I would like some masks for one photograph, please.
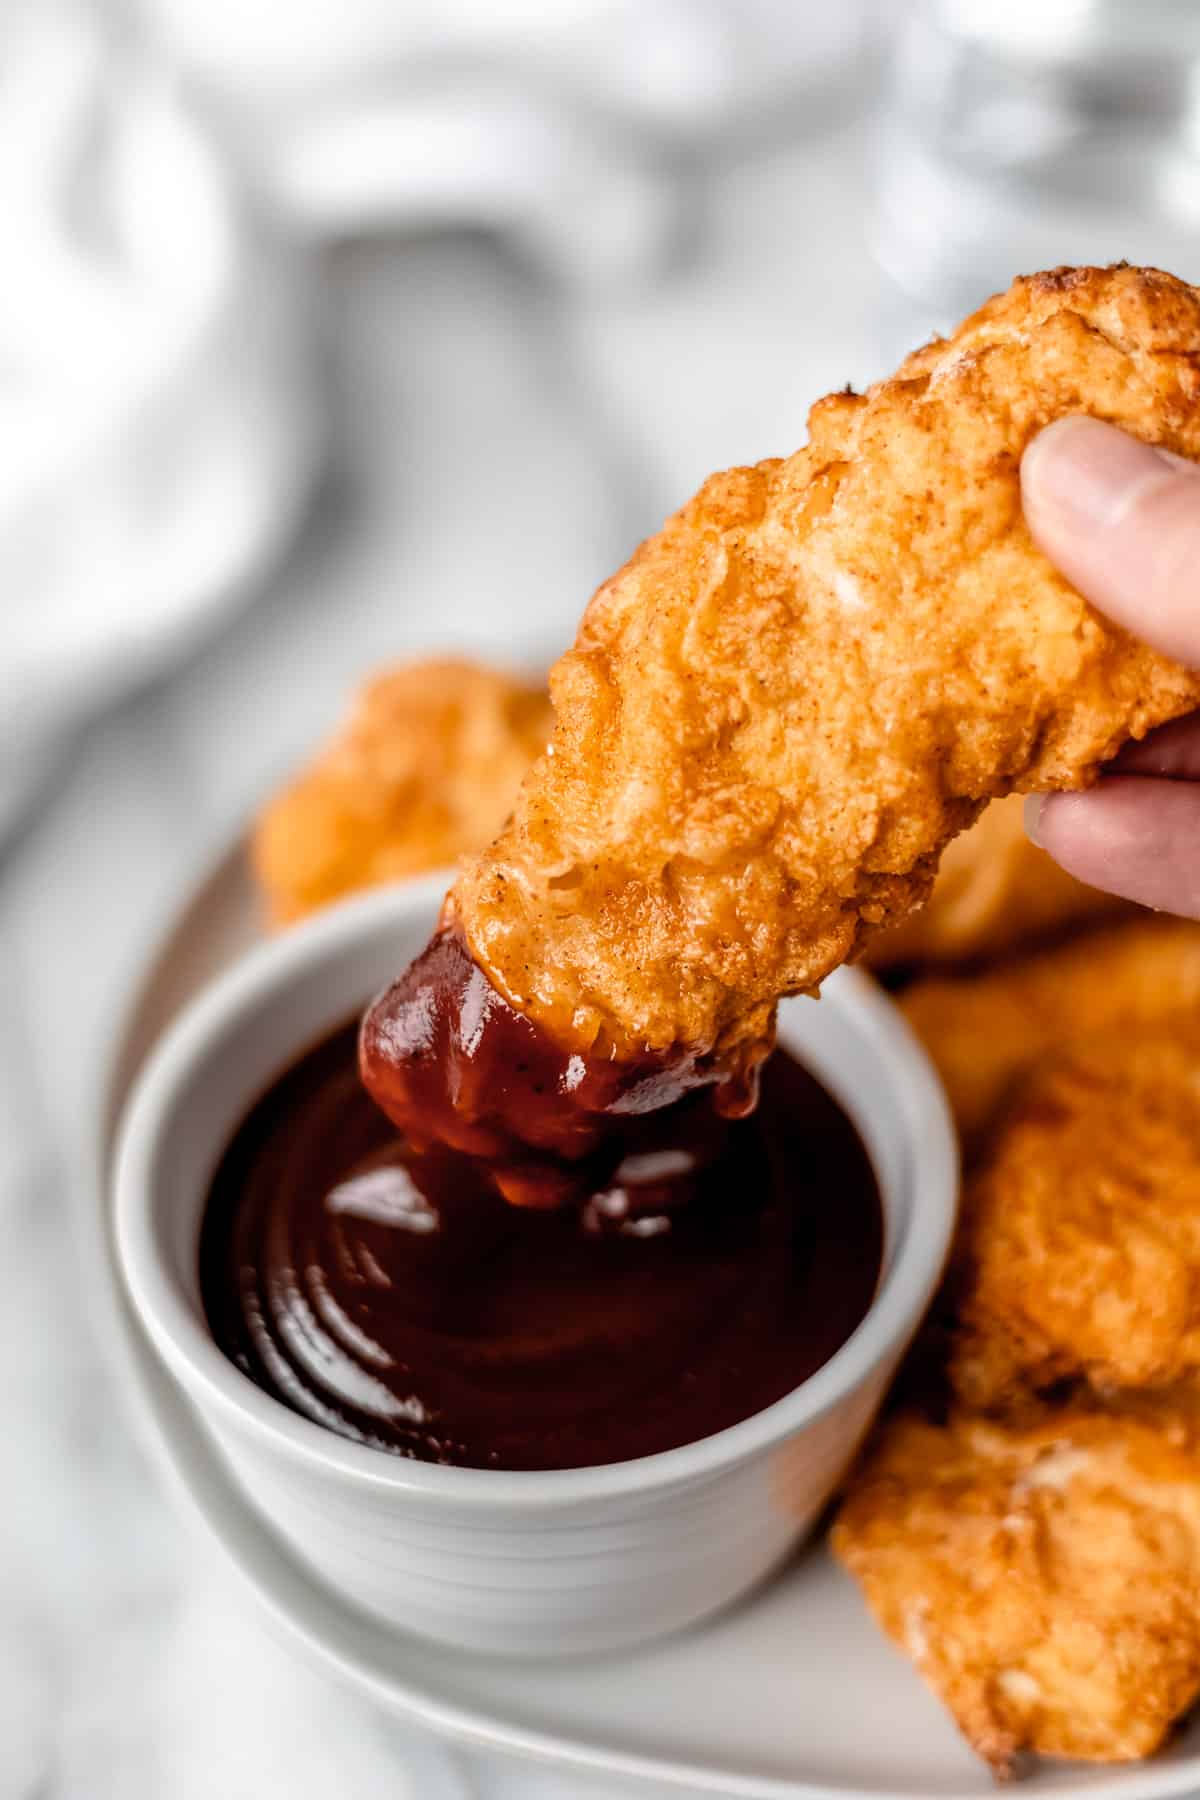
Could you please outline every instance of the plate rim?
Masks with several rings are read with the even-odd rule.
[[[273,1535],[221,1468],[218,1453],[136,1317],[116,1259],[113,1229],[112,1163],[118,1122],[136,1070],[127,1067],[136,1028],[169,956],[207,900],[245,871],[246,837],[240,833],[196,872],[178,880],[162,905],[131,988],[114,999],[105,1020],[87,1102],[87,1178],[76,1183],[76,1223],[90,1323],[117,1381],[121,1403],[143,1448],[188,1520],[222,1553],[277,1629],[310,1661],[380,1705],[449,1741],[526,1758],[543,1764],[743,1800],[928,1800],[927,1790],[910,1786],[871,1786],[752,1774],[607,1745],[602,1738],[515,1723],[494,1707],[455,1702],[405,1676],[389,1675],[349,1645],[328,1641],[315,1614],[350,1615],[351,1609],[323,1588]],[[1200,1786],[1200,1749],[1166,1762],[1077,1768],[1086,1778],[1061,1791],[1119,1800],[1178,1800]],[[939,1790],[938,1800],[979,1800],[980,1789]],[[354,1613],[354,1625],[385,1640],[387,1628]]]

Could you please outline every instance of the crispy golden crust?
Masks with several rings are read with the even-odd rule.
[[[1101,620],[1034,548],[1021,515],[1017,462],[1030,437],[1053,417],[1084,410],[1189,456],[1200,456],[1200,293],[1162,272],[1124,268],[1063,270],[1019,280],[945,340],[926,347],[865,395],[833,394],[811,411],[809,445],[791,457],[717,475],[591,600],[574,647],[552,672],[555,737],[524,786],[512,821],[491,849],[462,873],[451,898],[475,956],[503,994],[569,1044],[627,1055],[679,1045],[733,1067],[769,1032],[777,996],[814,988],[830,970],[927,897],[940,850],[995,795],[1083,786],[1123,741],[1196,704],[1198,681]]]
[[[355,890],[453,864],[466,854],[476,854],[505,822],[523,775],[550,735],[550,706],[545,692],[494,669],[450,659],[400,665],[365,684],[340,730],[298,779],[264,808],[253,837],[253,862],[274,922],[284,924]]]
[[[957,1322],[950,1359],[950,1378],[962,1401],[979,1408],[1003,1407],[1066,1378],[1085,1378],[1099,1389],[1168,1384],[1200,1371],[1200,1018],[1184,1016],[1161,1024],[1080,1043],[1031,1074],[1020,1096],[997,1124],[965,1194],[956,1261]]]
[[[859,1472],[833,1532],[833,1550],[857,1579],[880,1625],[910,1656],[978,1753],[1005,1774],[1020,1751],[1100,1761],[1131,1760],[1151,1754],[1200,1691],[1200,1424],[1195,1397],[1167,1395],[1077,1406],[1005,1424],[959,1414],[942,1428],[908,1415],[890,1421]]]
[[[990,1118],[1025,1071],[1037,1061],[1075,1037],[1086,1039],[1122,1027],[1154,1022],[1181,1011],[1200,1013],[1200,924],[1141,915],[970,978],[932,978],[915,983],[901,998],[902,1009],[934,1060],[945,1086],[968,1154],[976,1150]]]
[[[1014,795],[990,804],[973,826],[951,842],[942,856],[931,897],[923,908],[868,941],[864,959],[870,967],[919,969],[982,962],[1032,945],[1099,919],[1129,910],[1129,903],[1080,883],[1031,843],[1023,828],[1023,797]]]

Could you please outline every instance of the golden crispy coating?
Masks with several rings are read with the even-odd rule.
[[[545,692],[494,669],[451,659],[397,666],[366,683],[344,724],[307,770],[263,810],[253,838],[253,861],[274,922],[287,923],[352,891],[445,866],[481,849],[503,824],[524,774],[549,737],[551,709]]]
[[[623,1056],[681,1047],[733,1070],[760,1051],[780,993],[811,990],[840,962],[927,897],[940,852],[992,796],[1083,786],[1120,744],[1197,703],[1198,681],[1102,620],[1034,548],[1021,514],[1017,462],[1032,434],[1058,415],[1087,411],[1188,456],[1200,457],[1200,293],[1165,273],[1122,267],[1056,271],[1019,280],[943,341],[928,345],[865,395],[833,394],[811,411],[809,445],[790,457],[716,475],[590,602],[575,645],[551,674],[556,728],[497,843],[462,874],[450,898],[474,955],[503,995],[571,1047]]]
[[[1091,1403],[1002,1424],[961,1413],[942,1428],[908,1415],[890,1421],[858,1473],[833,1533],[834,1551],[859,1582],[880,1625],[908,1653],[977,1751],[1003,1774],[1021,1750],[1102,1762],[1148,1756],[1200,1691],[1200,1422],[1194,1397],[1133,1396],[1107,1408]]]
[[[934,1060],[945,1086],[968,1153],[973,1152],[990,1117],[1021,1075],[1038,1060],[1075,1037],[1088,1038],[1123,1027],[1152,1022],[1189,1009],[1200,1013],[1200,924],[1141,914],[971,978],[931,978],[917,982],[900,997],[902,1009]]]
[[[1023,797],[1015,794],[989,805],[972,827],[951,842],[942,856],[929,902],[898,925],[869,939],[864,960],[873,968],[947,966],[995,958],[1095,920],[1129,910],[1129,903],[1078,882],[1031,842],[1023,829]]]
[[[967,1186],[956,1256],[955,1294],[958,1316],[950,1359],[950,1377],[962,1401],[982,1409],[1003,1406],[1065,1378],[1084,1377],[1099,1388],[1168,1384],[1200,1370],[1200,1018],[1183,1016],[1151,1027],[1078,1042],[1054,1061],[1034,1070],[1016,1102],[996,1124],[981,1162]]]

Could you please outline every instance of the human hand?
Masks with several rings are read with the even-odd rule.
[[[1056,421],[1031,443],[1021,463],[1022,496],[1026,518],[1038,545],[1098,609],[1151,645],[1193,668],[1200,668],[1200,465],[1152,448],[1099,421],[1081,416]],[[1176,914],[1200,918],[1200,712],[1166,726],[1120,752],[1097,786],[1086,793],[1031,797],[1026,806],[1026,830],[1058,863],[1085,883]]]

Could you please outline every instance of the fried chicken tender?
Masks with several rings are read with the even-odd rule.
[[[1073,1038],[1087,1038],[1163,1019],[1184,1011],[1200,1012],[1200,924],[1141,914],[970,978],[933,977],[916,982],[900,997],[901,1008],[935,1063],[948,1095],[969,1158],[978,1145],[992,1116],[1026,1069]]]
[[[1185,456],[1200,457],[1200,292],[1165,273],[1121,266],[1027,276],[865,394],[835,393],[812,409],[809,445],[792,456],[717,475],[592,598],[573,648],[552,671],[555,735],[524,785],[509,826],[457,880],[447,912],[499,994],[572,1050],[619,1059],[683,1051],[734,1077],[764,1052],[780,994],[813,990],[832,969],[927,898],[940,853],[993,796],[1085,786],[1121,743],[1196,705],[1200,682],[1098,616],[1034,546],[1020,511],[1018,458],[1038,429],[1064,413],[1089,412]]]
[[[551,709],[546,693],[503,672],[465,661],[446,659],[401,665],[371,679],[356,697],[347,720],[307,770],[263,810],[253,837],[253,862],[274,923],[288,923],[355,890],[445,866],[480,850],[504,823],[524,774],[549,737]]]
[[[909,1655],[977,1752],[1005,1775],[1021,1751],[1098,1761],[1127,1761],[1150,1755],[1200,1691],[1200,1413],[1194,1396],[1124,1396],[1105,1407],[1094,1401],[1004,1424],[960,1413],[940,1427],[908,1414],[889,1421],[856,1477],[832,1534],[833,1551],[858,1581],[879,1624]]]
[[[1185,1016],[1136,1031],[1083,1041],[1031,1074],[1020,1096],[995,1127],[983,1158],[967,1186],[955,1259],[957,1322],[952,1341],[949,1376],[962,1401],[977,1408],[1000,1408],[1067,1378],[1083,1377],[1100,1389],[1169,1384],[1200,1371],[1200,1017]]]
[[[1023,799],[1016,794],[990,804],[970,829],[952,841],[943,854],[929,902],[898,925],[868,940],[864,961],[874,969],[949,966],[995,958],[1130,908],[1129,903],[1078,882],[1028,839],[1023,826]]]

